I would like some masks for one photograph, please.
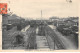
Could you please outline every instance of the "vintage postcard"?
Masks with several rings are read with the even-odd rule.
[[[0,49],[1,53],[2,51],[6,52],[4,51],[12,52],[17,51],[21,52],[30,51],[40,51],[38,52],[42,51],[55,52],[53,51],[57,52],[66,51],[64,52],[70,51],[72,52],[77,51],[75,52],[79,51],[79,22],[79,0],[0,0]]]

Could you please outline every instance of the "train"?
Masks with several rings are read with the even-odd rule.
[[[35,20],[31,20],[30,23],[30,27],[36,27],[36,21]]]

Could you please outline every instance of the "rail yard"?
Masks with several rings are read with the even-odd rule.
[[[71,43],[69,43],[68,42],[71,42],[69,41],[65,41],[69,39],[64,40],[65,37],[61,37],[63,35],[58,36],[59,34],[56,33],[59,31],[56,30],[56,26],[52,25],[48,25],[47,23],[41,23],[35,24],[34,20],[33,22],[26,26],[21,29],[21,26],[20,28],[18,24],[18,31],[17,29],[16,31],[15,33],[11,33],[7,35],[11,35],[11,37],[15,38],[8,44],[11,44],[11,48],[10,45],[8,49],[28,49],[26,50],[31,49],[35,49],[33,50],[37,49],[38,50],[42,49],[46,50],[45,49],[50,50],[54,50],[67,49],[71,49],[69,48],[74,49],[72,48],[77,49],[76,46],[75,46]],[[2,48],[5,48],[6,46],[4,43],[5,47]],[[16,30],[17,28],[15,26]],[[69,47],[67,46],[70,45]],[[66,42],[67,42],[67,43],[66,45]],[[71,47],[72,46],[74,47]]]
[[[16,22],[12,24],[7,24],[5,29],[5,26],[3,29],[2,35],[3,33],[2,39],[3,37],[2,45],[3,43],[2,49],[18,49],[33,50],[59,50],[74,49],[78,49],[78,44],[77,46],[78,43],[76,37],[77,39],[77,34],[72,33],[75,31],[70,31],[71,34],[67,34],[66,36],[65,31],[67,30],[63,30],[63,27],[62,29],[63,26],[55,22],[51,23],[51,24],[48,22],[44,20],[40,21],[42,20],[36,20],[26,21],[22,20],[24,21],[16,24],[15,25]],[[59,26],[59,25],[62,26],[60,29]],[[77,42],[77,44],[74,43]],[[64,31],[61,31],[62,30]],[[62,32],[64,33],[61,33]],[[71,38],[73,39],[70,39]]]

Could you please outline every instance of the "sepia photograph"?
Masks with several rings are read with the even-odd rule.
[[[2,29],[1,27],[2,31],[2,50],[38,50],[42,51],[45,50],[49,51],[60,50],[79,50],[79,17],[78,10],[79,12],[78,8],[79,7],[78,5],[78,1],[76,0],[57,0],[59,1],[51,0],[7,0],[3,1],[5,0],[0,0],[0,13],[2,17]]]

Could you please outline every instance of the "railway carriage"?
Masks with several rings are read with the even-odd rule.
[[[35,20],[31,20],[30,23],[30,27],[36,27],[36,21]]]

